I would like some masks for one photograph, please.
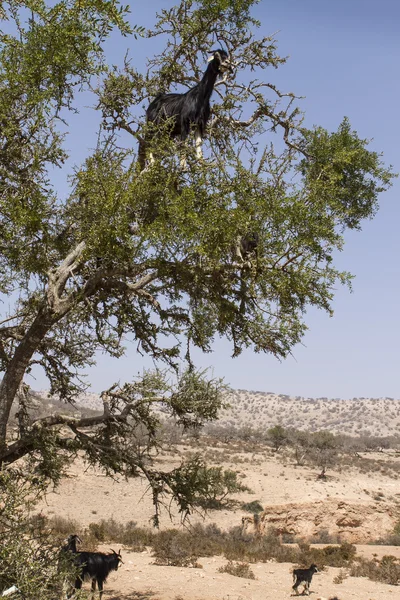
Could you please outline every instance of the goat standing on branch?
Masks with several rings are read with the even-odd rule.
[[[199,160],[202,156],[201,145],[210,116],[210,99],[218,76],[232,71],[232,64],[226,51],[220,49],[215,51],[209,61],[208,66],[200,82],[185,93],[161,93],[151,102],[146,112],[146,122],[158,125],[171,118],[171,137],[185,141],[193,128],[195,135],[196,156]],[[146,147],[149,140],[149,134],[146,139],[139,144],[139,163],[142,171],[145,167]],[[150,165],[154,163],[153,155],[150,151],[149,156]],[[181,160],[182,166],[186,166],[185,160]]]

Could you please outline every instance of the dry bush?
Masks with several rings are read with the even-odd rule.
[[[346,572],[341,569],[340,569],[339,573],[334,577],[333,582],[333,583],[338,584],[342,584],[343,582],[347,577],[348,576]]]
[[[273,559],[279,562],[295,562],[298,558],[298,549],[282,545],[276,535],[272,530],[268,531],[266,535],[259,537],[251,535],[244,537],[239,534],[238,536],[231,530],[231,534],[226,540],[224,551],[224,556],[229,560],[235,560],[246,561],[251,563],[260,562],[266,562]]]
[[[313,548],[308,548],[303,555],[305,563],[310,563],[314,562],[322,568],[326,566],[337,567],[346,567],[352,564],[356,556],[357,550],[355,546],[347,542],[345,542],[338,546],[329,545],[321,549]]]
[[[314,544],[340,544],[341,542],[340,535],[331,534],[327,529],[320,529],[317,534],[309,538],[309,543]]]
[[[152,550],[155,560],[155,564],[169,566],[192,567],[202,568],[198,561],[199,555],[196,542],[196,538],[172,528],[172,530],[160,531],[153,541]]]
[[[255,579],[255,576],[250,567],[249,564],[244,562],[235,563],[229,560],[226,565],[219,568],[218,571],[222,573],[228,573],[234,576],[239,577],[250,579]]]
[[[50,518],[40,513],[33,516],[32,520],[41,531],[50,530],[55,545],[60,546],[64,545],[67,537],[72,534],[78,534],[82,541],[82,546],[85,550],[92,551],[96,550],[99,541],[89,529],[81,530],[79,523],[76,520],[67,518],[60,516],[55,516]]]
[[[151,529],[137,527],[135,521],[130,521],[125,524],[120,523],[112,519],[102,520],[97,523],[90,523],[89,530],[92,534],[99,542],[110,541],[117,542],[130,547],[135,551],[140,552],[146,549],[147,546],[151,546],[156,535]]]
[[[369,560],[361,558],[351,566],[349,575],[356,577],[367,577],[372,580],[392,585],[400,585],[400,560],[393,556],[389,555],[384,555],[381,560]]]
[[[42,528],[49,528],[60,545],[64,542],[65,538],[70,534],[77,533],[82,540],[82,549],[92,551],[96,549],[98,544],[106,541],[119,543],[130,547],[135,551],[143,551],[147,546],[151,546],[154,535],[153,530],[136,527],[136,523],[132,521],[125,524],[120,523],[111,518],[107,520],[103,519],[96,523],[90,523],[88,527],[82,531],[78,523],[74,520],[58,517],[48,518],[41,515],[35,517],[42,519]]]

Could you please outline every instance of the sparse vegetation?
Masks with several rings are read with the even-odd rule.
[[[349,574],[354,577],[367,577],[372,580],[394,585],[399,585],[400,581],[400,560],[393,556],[387,555],[389,556],[383,556],[381,560],[373,559],[375,560],[359,559],[350,567]]]

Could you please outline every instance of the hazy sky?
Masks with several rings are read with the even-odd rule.
[[[213,354],[194,353],[198,366],[211,367],[215,376],[223,377],[232,387],[297,395],[351,398],[355,396],[381,396],[400,397],[399,348],[400,243],[398,232],[400,217],[399,201],[400,181],[396,179],[392,188],[380,197],[381,208],[375,219],[364,223],[362,232],[347,234],[345,248],[337,258],[336,265],[355,274],[353,293],[339,288],[333,305],[335,312],[333,318],[311,309],[306,318],[309,329],[301,345],[294,348],[293,357],[281,362],[269,356],[245,352],[237,359],[230,358],[230,345],[223,341],[216,341]],[[334,131],[345,114],[361,137],[372,139],[370,149],[384,152],[384,160],[400,171],[400,121],[397,107],[400,95],[400,3],[396,0],[338,0],[331,2],[320,0],[262,0],[253,13],[262,22],[259,37],[277,32],[279,54],[291,58],[278,70],[267,71],[269,81],[282,89],[306,97],[301,104],[306,113],[306,126],[317,124]],[[152,364],[137,355],[132,343],[125,359],[114,360],[100,356],[98,366],[88,372],[92,390],[98,392],[118,380],[125,381]],[[128,46],[134,64],[143,65],[147,56],[158,50],[152,41],[123,40],[115,36],[107,48],[110,62],[120,62]],[[69,146],[76,162],[93,146],[96,116],[85,112],[78,125],[72,125]],[[174,0],[130,2],[133,23],[151,26],[158,8],[174,6]],[[47,387],[45,379],[38,372],[36,381],[28,381],[35,390]]]

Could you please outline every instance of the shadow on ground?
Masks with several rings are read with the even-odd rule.
[[[143,592],[135,592],[135,591],[124,594],[119,591],[117,592],[114,590],[109,590],[109,594],[111,594],[111,596],[106,595],[108,600],[151,600],[149,599],[155,600],[156,593],[150,590]]]

